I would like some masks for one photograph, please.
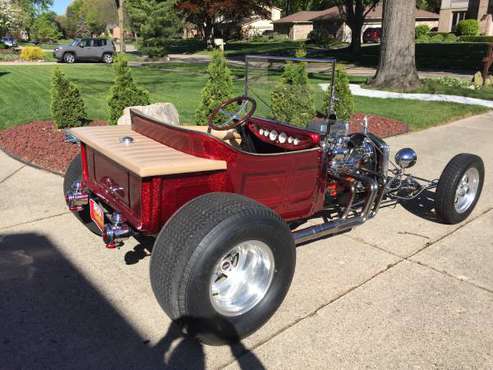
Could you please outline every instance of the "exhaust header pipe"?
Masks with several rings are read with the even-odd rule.
[[[116,211],[111,217],[111,223],[105,224],[102,236],[107,248],[113,249],[122,245],[125,240],[134,235],[133,229],[127,224],[122,222],[121,215]]]
[[[337,234],[351,229],[364,223],[366,221],[361,217],[360,216],[347,219],[341,219],[326,223],[306,228],[292,233],[296,245],[300,244],[324,237]]]

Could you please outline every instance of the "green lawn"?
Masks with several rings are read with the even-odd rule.
[[[50,78],[55,66],[49,65],[34,65],[32,66],[0,66],[0,129],[36,120],[50,119],[49,100]],[[182,122],[192,122],[195,109],[199,102],[201,90],[207,78],[205,73],[207,65],[201,64],[168,63],[137,68],[133,68],[133,75],[138,84],[150,91],[152,102],[167,101],[174,103],[180,113]],[[355,97],[356,110],[364,113],[381,115],[408,123],[412,129],[420,129],[486,111],[486,108],[456,104],[375,99]],[[102,64],[84,64],[66,65],[58,65],[69,78],[79,86],[91,119],[107,119],[107,95],[113,79],[112,67]],[[242,94],[244,71],[239,67],[232,68],[235,80],[235,93]]]

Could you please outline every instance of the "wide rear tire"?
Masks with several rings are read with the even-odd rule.
[[[82,177],[82,169],[81,158],[80,154],[73,159],[68,168],[65,174],[63,186],[64,196],[71,190],[72,184],[76,181],[80,181]],[[73,212],[78,219],[83,224],[92,232],[97,235],[102,235],[102,232],[92,220],[90,216],[90,211],[88,206],[79,212]]]
[[[471,213],[474,209],[480,197],[484,181],[484,164],[481,158],[473,154],[461,153],[452,158],[443,171],[440,177],[435,196],[435,208],[438,219],[444,223],[449,224],[456,224],[465,220]]]
[[[284,221],[271,210],[243,196],[224,193],[211,193],[196,198],[177,211],[159,233],[154,246],[150,263],[150,275],[152,288],[159,303],[168,316],[181,326],[184,332],[197,338],[205,343],[215,345],[238,341],[259,329],[274,313],[282,302],[289,288],[294,273],[296,256],[295,245],[289,228]]]

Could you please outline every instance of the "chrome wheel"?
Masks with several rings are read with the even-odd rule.
[[[74,63],[75,61],[75,56],[72,54],[69,53],[64,55],[64,61],[67,63]]]
[[[103,58],[104,62],[107,64],[111,64],[113,61],[113,56],[110,54],[105,54]]]
[[[479,185],[480,176],[479,171],[475,168],[471,166],[464,174],[460,181],[456,190],[454,203],[455,209],[458,213],[463,213],[468,210],[473,203],[476,197]]]
[[[210,296],[212,305],[217,312],[225,316],[239,316],[249,311],[263,299],[267,292],[271,284],[273,278],[275,266],[274,259],[272,252],[268,245],[258,240],[251,240],[240,243],[233,248],[219,260],[214,269],[210,281]]]

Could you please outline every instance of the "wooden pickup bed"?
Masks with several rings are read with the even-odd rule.
[[[130,126],[104,126],[100,127],[88,127],[74,128],[69,131],[81,141],[137,175],[143,177],[221,170],[226,169],[227,165],[225,161],[204,159],[181,152],[157,142],[132,130]],[[120,137],[131,136],[135,141],[131,144],[127,145],[120,143]],[[203,131],[203,127],[185,126],[185,128]],[[228,140],[228,132],[222,134],[222,139]]]

